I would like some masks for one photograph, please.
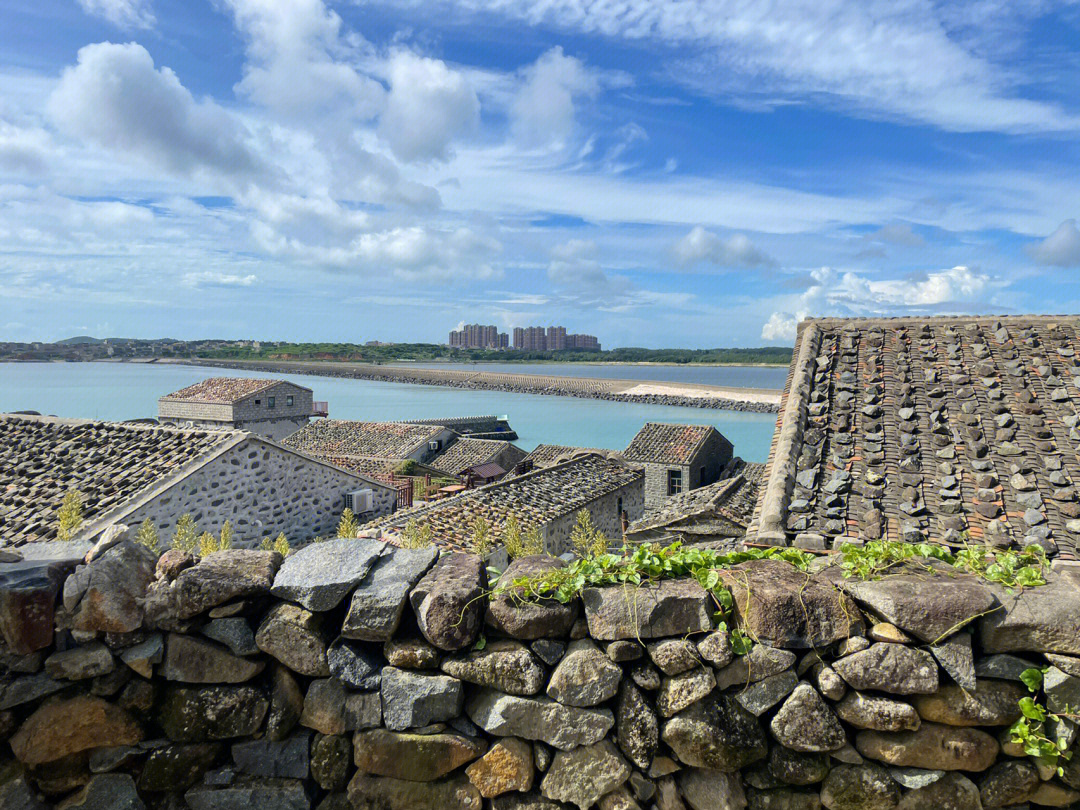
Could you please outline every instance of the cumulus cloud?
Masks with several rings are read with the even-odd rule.
[[[269,174],[268,170],[247,143],[248,135],[235,117],[210,100],[196,101],[169,67],[156,68],[150,54],[138,43],[116,44],[104,42],[80,48],[76,65],[65,69],[47,104],[50,117],[64,133],[128,155],[135,155],[152,164],[181,175],[190,176],[202,173],[235,178]]]
[[[901,223],[886,225],[864,236],[869,241],[883,242],[910,247],[924,246],[925,242],[922,236],[914,232],[910,225]]]
[[[379,123],[379,133],[387,141],[396,157],[406,162],[448,159],[450,143],[453,139],[474,129],[478,125],[480,106],[476,94],[462,74],[451,70],[443,61],[420,56],[407,51],[397,51],[389,60],[390,93]]]
[[[511,108],[512,129],[518,141],[528,146],[545,146],[562,147],[570,140],[575,130],[575,100],[581,98],[595,98],[601,90],[599,75],[575,57],[566,55],[559,45],[542,54],[536,62],[523,70],[523,81]]]
[[[370,119],[383,107],[385,91],[381,84],[358,70],[347,60],[367,45],[357,34],[343,35],[341,18],[320,0],[224,0],[233,13],[236,26],[246,40],[247,63],[236,91],[257,103],[289,117],[300,117],[316,113],[334,113],[350,119]]]
[[[726,240],[698,225],[674,245],[674,254],[680,262],[687,265],[705,262],[725,267],[741,267],[746,268],[776,266],[775,260],[759,249],[744,235],[736,234]]]
[[[153,27],[156,21],[149,0],[78,0],[79,4],[87,14],[103,18],[120,28],[127,29],[147,29]]]
[[[44,129],[19,127],[0,120],[0,168],[22,174],[40,174],[46,170],[51,149],[51,140],[49,135]]]
[[[261,249],[274,256],[291,258],[335,270],[363,273],[370,276],[387,275],[410,281],[449,282],[497,278],[502,272],[493,262],[503,248],[497,239],[467,227],[442,229],[417,226],[404,226],[362,233],[347,242],[325,242],[311,243],[281,234],[262,221],[253,224],[252,232]]]
[[[1064,267],[1071,267],[1080,266],[1080,231],[1074,218],[1065,221],[1051,234],[1043,240],[1028,246],[1028,252],[1038,262],[1045,265]]]
[[[796,324],[805,317],[885,315],[970,311],[986,303],[986,297],[995,287],[993,278],[966,265],[951,268],[902,279],[872,279],[856,271],[839,271],[826,267],[811,272],[813,284],[792,301],[789,308],[772,313],[763,327],[762,338],[775,341],[793,336]]]

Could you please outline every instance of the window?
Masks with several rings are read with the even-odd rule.
[[[286,406],[291,408],[294,404],[294,397],[291,395],[287,395],[286,400]]]
[[[268,409],[275,409],[275,402],[276,398],[272,396],[267,398],[267,404]]]
[[[682,470],[678,469],[669,469],[667,480],[667,493],[669,496],[678,494],[683,491],[683,479]]]
[[[254,402],[255,405],[260,405],[261,403],[261,399],[255,399]]]

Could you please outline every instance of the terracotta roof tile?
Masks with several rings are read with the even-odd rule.
[[[685,464],[690,462],[703,443],[715,428],[708,425],[695,425],[652,423],[646,423],[631,441],[623,454],[626,459],[633,462],[672,464]]]
[[[309,424],[283,441],[284,445],[318,456],[356,456],[404,459],[431,440],[436,438],[446,430],[444,426],[393,422],[371,422],[322,419]]]
[[[232,404],[263,390],[286,381],[277,379],[236,378],[216,377],[207,379],[162,397],[161,400]]]

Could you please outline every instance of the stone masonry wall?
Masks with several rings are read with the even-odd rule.
[[[583,508],[589,512],[597,529],[608,537],[618,538],[622,536],[622,528],[619,507],[620,500],[630,522],[639,519],[644,511],[644,500],[642,488],[632,485],[628,485],[586,504]],[[577,520],[577,511],[547,523],[542,530],[545,551],[554,556],[573,551],[570,537]]]
[[[237,540],[257,542],[266,536],[275,537],[280,531],[295,542],[333,533],[344,509],[344,493],[366,487],[374,490],[375,517],[392,513],[396,503],[396,491],[383,485],[368,483],[329,465],[318,463],[264,442],[248,440],[220,455],[166,491],[122,517],[127,525],[139,525],[147,516],[155,523],[162,538],[171,537],[178,519],[185,514],[191,514],[201,530],[219,533],[225,520],[229,520],[236,531]]]
[[[733,620],[757,642],[746,655],[736,655],[728,632],[714,626],[715,604],[694,580],[587,589],[572,603],[522,603],[505,594],[489,599],[486,569],[477,556],[399,549],[375,540],[334,540],[307,546],[283,561],[274,551],[220,551],[197,562],[175,550],[158,557],[113,530],[94,547],[43,543],[2,554],[0,580],[0,808],[23,810],[185,810],[638,810],[968,810],[1073,806],[1080,798],[1080,756],[1064,761],[1062,776],[1025,756],[1005,735],[1027,690],[1018,677],[1029,665],[1047,668],[1041,701],[1053,711],[1080,704],[1080,574],[1064,569],[1052,573],[1046,586],[1011,593],[981,580],[902,574],[872,582],[844,581],[826,559],[809,576],[773,559],[749,562],[721,572],[736,599]],[[553,557],[515,560],[501,582],[564,564]],[[1056,734],[1075,752],[1076,726],[1067,723]]]

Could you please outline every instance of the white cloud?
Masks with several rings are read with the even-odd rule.
[[[474,129],[478,125],[480,106],[476,94],[462,74],[451,70],[443,61],[419,56],[408,51],[396,51],[389,60],[390,94],[379,122],[379,133],[388,143],[396,157],[404,161],[447,160],[450,143],[453,139]]]
[[[252,274],[242,276],[211,271],[201,271],[184,274],[183,283],[188,287],[217,286],[233,286],[248,287],[254,285],[257,281],[256,275]]]
[[[951,5],[912,0],[870,0],[854,3],[843,0],[764,0],[752,4],[739,0],[626,0],[616,3],[599,0],[551,0],[540,4],[527,0],[458,0],[454,6],[504,13],[536,25],[547,24],[565,30],[670,47],[669,77],[711,95],[721,95],[742,103],[772,104],[815,97],[859,113],[927,122],[949,130],[1025,132],[1078,129],[1080,120],[1052,103],[1019,98],[1018,85],[1024,84],[1014,65],[1005,70],[990,59],[1001,50],[1002,30],[1009,30],[1013,38],[1023,38],[1026,23],[1040,13],[1032,4],[999,4],[987,16],[995,18],[994,32],[985,34],[948,11]]]
[[[466,227],[451,229],[439,229],[413,225],[363,233],[346,242],[330,243],[325,241],[312,243],[285,236],[261,221],[252,225],[253,235],[262,250],[273,256],[290,258],[335,270],[346,271],[372,276],[390,276],[411,281],[448,282],[497,278],[502,272],[492,261],[502,251],[502,245],[495,238]]]
[[[674,245],[674,252],[679,261],[686,265],[705,262],[725,267],[741,267],[746,268],[774,266],[776,261],[759,249],[744,235],[736,234],[726,240],[700,226],[696,226]]]
[[[805,317],[888,315],[973,311],[989,303],[988,295],[999,285],[988,275],[966,266],[957,266],[949,269],[926,273],[918,277],[899,279],[872,279],[857,271],[840,271],[826,267],[811,272],[812,284],[803,293],[787,302],[788,306],[771,314],[763,327],[762,339],[779,340],[793,336],[796,324]]]
[[[773,312],[762,328],[761,339],[771,342],[793,341],[797,333],[797,326],[803,315],[790,315],[779,312]]]
[[[562,148],[573,136],[575,129],[575,100],[579,98],[594,98],[600,93],[601,83],[598,74],[585,66],[581,60],[565,54],[559,45],[540,56],[536,62],[523,70],[523,83],[511,107],[512,126],[516,139],[525,146]]]
[[[1029,252],[1035,260],[1042,264],[1063,267],[1071,267],[1080,266],[1080,231],[1074,218],[1065,221],[1051,234],[1043,240],[1027,247]]]
[[[236,118],[212,101],[196,101],[169,67],[156,68],[150,54],[137,43],[117,44],[105,42],[81,47],[76,66],[66,68],[48,101],[48,111],[59,128],[71,137],[88,140],[126,156],[137,156],[154,165],[183,176],[204,174],[237,178],[268,174],[268,170],[247,143],[247,133]]]
[[[914,232],[909,224],[898,223],[886,225],[873,232],[866,234],[865,238],[871,241],[884,242],[911,247],[925,246],[925,241],[922,236]]]
[[[317,113],[339,115],[348,120],[371,118],[380,110],[384,101],[384,90],[381,84],[358,70],[349,60],[357,57],[366,44],[357,34],[342,35],[342,19],[319,0],[223,0],[233,13],[236,26],[247,41],[247,62],[237,91],[257,103],[293,119]]]
[[[79,4],[87,14],[104,18],[112,24],[124,29],[147,29],[153,27],[156,21],[149,0],[78,0]]]
[[[22,174],[41,174],[47,169],[49,156],[53,149],[49,134],[44,129],[20,127],[0,120],[0,168]]]

